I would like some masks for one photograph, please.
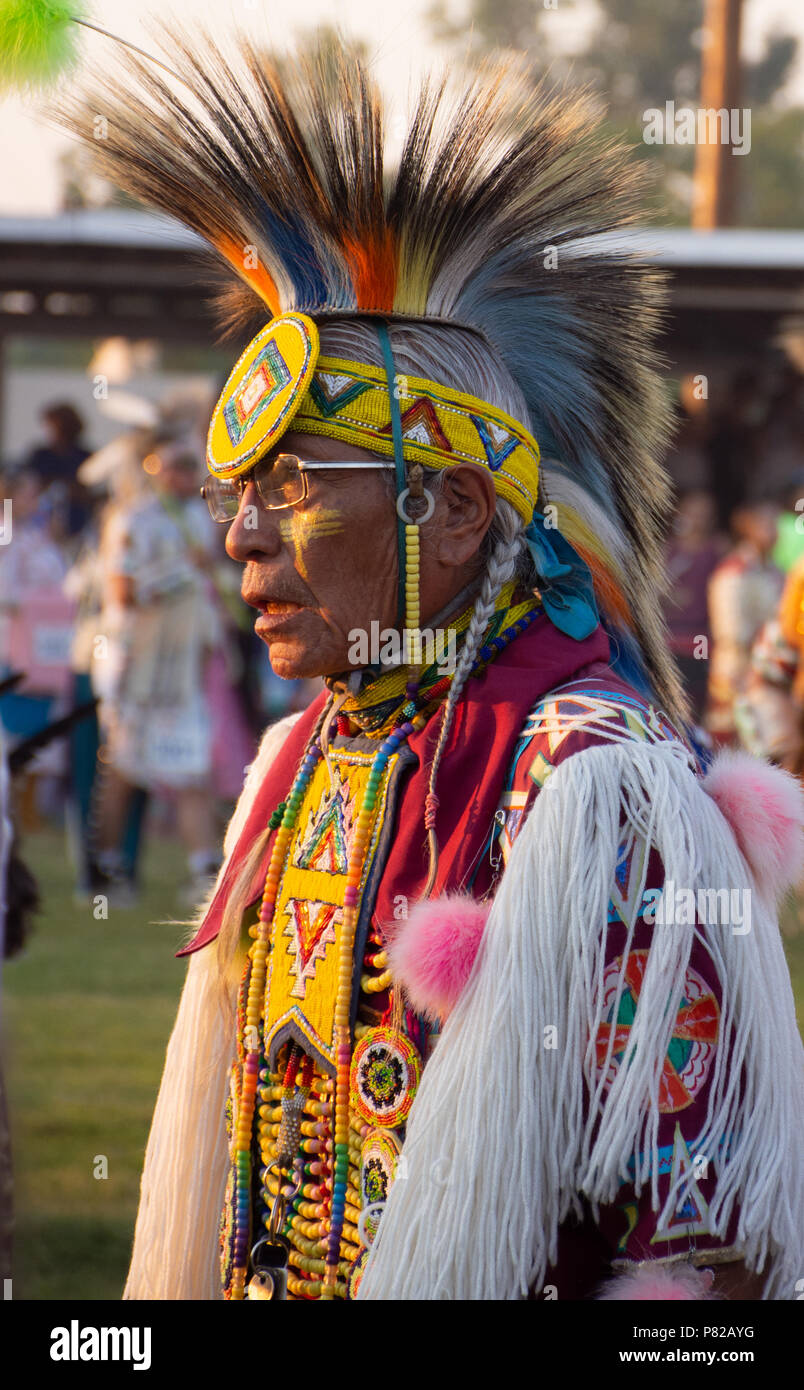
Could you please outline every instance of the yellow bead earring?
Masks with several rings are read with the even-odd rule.
[[[420,526],[431,517],[434,509],[434,496],[423,487],[423,471],[420,464],[414,464],[409,471],[409,486],[402,491],[397,500],[397,512],[405,526],[405,621],[403,637],[405,661],[421,662],[421,642],[420,625],[421,615],[420,582]],[[414,502],[427,501],[423,514],[412,521],[404,506],[409,496]]]

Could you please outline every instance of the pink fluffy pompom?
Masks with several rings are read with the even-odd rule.
[[[728,751],[718,755],[702,784],[731,826],[740,849],[759,883],[778,896],[799,879],[804,869],[804,792],[798,780],[790,774],[744,753]]]
[[[664,1266],[658,1263],[654,1266],[644,1265],[619,1274],[604,1285],[598,1296],[598,1301],[713,1301],[718,1297],[710,1291],[714,1276],[712,1270],[698,1270],[689,1265]]]
[[[490,907],[490,903],[480,903],[464,895],[449,895],[417,903],[388,946],[389,964],[394,980],[403,986],[413,1008],[419,1013],[431,1019],[444,1019],[455,1005],[470,975],[480,943]]]

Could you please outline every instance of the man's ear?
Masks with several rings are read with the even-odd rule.
[[[492,478],[486,470],[470,465],[459,465],[443,469],[442,482],[432,523],[431,545],[437,559],[446,566],[459,566],[467,563],[478,551],[495,515],[496,507],[496,495]]]

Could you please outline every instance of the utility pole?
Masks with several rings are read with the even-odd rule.
[[[742,0],[705,0],[703,53],[700,106],[704,109],[729,112],[739,109],[742,91],[740,60],[740,44]],[[722,142],[712,138],[720,123],[709,125],[709,139],[696,144],[692,224],[697,230],[735,225],[737,217],[737,185],[739,158],[735,157],[728,139]]]

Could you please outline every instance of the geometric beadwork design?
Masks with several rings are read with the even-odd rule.
[[[319,371],[313,378],[308,389],[319,410],[324,418],[328,418],[358,398],[371,388],[368,383],[354,380],[350,375]]]
[[[339,769],[335,767],[332,787],[326,792],[315,813],[311,813],[309,826],[300,836],[293,855],[293,864],[298,867],[333,874],[346,874],[348,866],[348,849],[353,827],[353,813],[347,790],[343,785]]]
[[[512,504],[527,524],[531,522],[538,495],[539,450],[537,441],[517,420],[477,397],[448,388],[430,380],[399,373],[391,388],[400,412],[405,461],[440,469],[466,462],[485,468],[493,478],[496,494]],[[325,354],[319,358],[312,381],[296,411],[294,430],[341,440],[390,458],[394,455],[391,403],[386,369]]]
[[[556,769],[576,740],[583,746],[585,741],[616,743],[640,742],[659,743],[678,737],[659,711],[642,700],[623,691],[613,691],[584,683],[585,688],[574,690],[567,688],[542,697],[530,711],[522,729],[513,758],[513,772],[499,802],[493,838],[507,866],[512,843],[524,822],[534,795],[543,793]],[[635,857],[629,863],[622,857],[619,882],[615,884],[609,919],[619,916],[624,921],[631,920],[623,911],[631,906],[639,891],[639,875],[643,865],[644,853],[637,844]],[[530,793],[523,811],[510,798],[511,786],[529,787]],[[621,855],[629,856],[634,848],[632,835],[628,844],[621,846]],[[500,834],[499,825],[504,825],[504,833]]]
[[[545,696],[530,712],[521,737],[545,736],[549,754],[555,753],[571,734],[590,734],[614,742],[642,741],[656,743],[674,737],[674,732],[654,708],[620,692],[615,694],[604,690],[587,689],[576,694],[565,691],[555,696]]]
[[[288,429],[309,386],[319,354],[319,339],[316,324],[304,314],[288,313],[272,320],[252,339],[235,363],[212,414],[207,437],[207,465],[211,474],[225,478],[237,477],[252,467]]]
[[[511,432],[493,421],[485,421],[482,417],[472,414],[470,418],[475,426],[484,449],[489,466],[492,472],[496,472],[517,447],[518,442]]]
[[[304,999],[307,985],[314,977],[317,965],[325,956],[327,947],[336,941],[335,924],[340,921],[342,909],[335,904],[290,898],[284,908],[289,920],[283,934],[290,938],[289,954],[295,958],[289,968],[297,980],[289,992],[292,997]]]
[[[354,1109],[366,1123],[393,1130],[404,1124],[411,1108],[421,1075],[421,1064],[417,1051],[408,1037],[386,1026],[378,1026],[367,1031],[355,1049],[351,1065],[350,1090]]]
[[[677,1112],[689,1106],[705,1081],[713,1059],[719,1031],[719,1011],[717,1000],[698,972],[688,966],[683,991],[659,1083],[659,1111],[664,1114]],[[605,1021],[599,1025],[595,1039],[596,1062],[599,1073],[606,1069],[604,1084],[608,1088],[614,1081],[625,1053],[641,990],[648,957],[648,949],[630,951],[623,968],[623,956],[608,964],[603,977],[603,1011]],[[618,986],[622,970],[622,989],[618,999]],[[607,1060],[609,1046],[613,1050]]]
[[[361,1148],[360,1193],[363,1207],[385,1202],[395,1177],[397,1164],[401,1150],[399,1142],[391,1130],[375,1129],[370,1131]]]
[[[238,389],[226,403],[223,412],[228,434],[233,445],[239,445],[243,437],[276,397],[291,381],[291,374],[282,356],[276,341],[269,341],[255,359]]]
[[[349,858],[358,811],[365,805],[374,756],[374,750],[332,748],[328,763],[320,759],[304,794],[281,872],[271,927],[271,946],[267,960],[263,1038],[269,1069],[277,1069],[279,1051],[288,1040],[296,1041],[328,1071],[335,1067],[335,1014]],[[364,861],[357,893],[360,902],[382,842],[382,834],[389,808],[389,789],[401,755],[397,752],[388,757],[365,829],[367,836]]]
[[[425,398],[419,398],[401,414],[401,422],[403,439],[413,443],[438,449],[445,453],[452,452],[452,447],[440,425],[436,412],[431,402]],[[392,426],[389,422],[380,433],[391,433]]]
[[[677,1122],[675,1129],[670,1179],[671,1187],[678,1185],[679,1197],[674,1211],[664,1228],[657,1229],[650,1241],[650,1245],[711,1234],[708,1219],[709,1214],[707,1202],[696,1180],[693,1158]]]

